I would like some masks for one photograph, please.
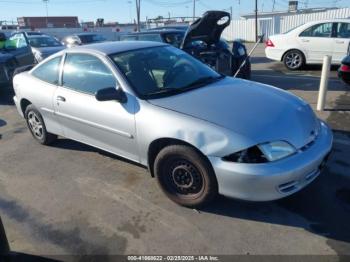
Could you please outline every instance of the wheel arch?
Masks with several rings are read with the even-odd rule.
[[[24,116],[26,108],[31,104],[32,104],[28,99],[22,98],[20,102],[20,106],[23,114]]]
[[[212,166],[208,158],[195,146],[183,140],[174,138],[160,138],[151,142],[148,148],[147,155],[147,165],[150,173],[153,178],[154,176],[153,168],[154,166],[154,162],[157,156],[161,150],[168,146],[175,145],[182,145],[191,147],[193,149],[199,154],[206,159],[211,167],[212,169]]]

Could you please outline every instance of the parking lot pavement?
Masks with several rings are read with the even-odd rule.
[[[329,111],[321,115],[335,130],[334,151],[325,170],[319,178],[304,190],[286,199],[264,203],[251,203],[228,199],[221,197],[211,205],[199,211],[180,207],[168,200],[159,190],[155,182],[144,168],[91,147],[62,138],[51,146],[41,146],[32,139],[23,121],[18,115],[11,101],[11,91],[0,89],[0,212],[12,250],[39,255],[78,254],[308,254],[350,255],[350,144],[349,111]],[[257,55],[253,59],[253,79],[286,89],[303,97],[314,105],[319,71],[290,73],[285,71],[281,65],[265,61]],[[348,96],[342,84],[333,77],[330,88],[331,92],[327,106],[331,109],[348,106]]]

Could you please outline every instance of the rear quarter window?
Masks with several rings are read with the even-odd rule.
[[[59,69],[62,56],[60,56],[52,59],[40,65],[36,68],[33,70],[31,74],[35,77],[45,82],[56,85],[58,84],[59,74]]]

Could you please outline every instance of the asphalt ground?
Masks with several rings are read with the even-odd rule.
[[[0,88],[0,211],[11,249],[28,254],[52,257],[58,255],[78,255],[74,258],[62,256],[62,260],[78,259],[80,255],[148,254],[197,255],[209,254],[220,255],[329,255],[333,258],[340,255],[350,255],[350,93],[336,77],[336,71],[332,71],[327,102],[327,110],[317,114],[332,126],[335,137],[334,150],[326,168],[320,177],[304,190],[288,198],[277,201],[260,203],[244,202],[220,197],[209,206],[201,210],[187,209],[174,204],[161,193],[155,181],[144,168],[102,151],[61,137],[53,146],[40,146],[31,136],[24,122],[17,113],[12,101],[10,88]],[[309,67],[305,71],[289,72],[279,63],[265,59],[261,45],[253,57],[253,80],[282,88],[303,97],[315,108],[319,83],[320,67]]]

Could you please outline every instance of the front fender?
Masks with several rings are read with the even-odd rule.
[[[140,162],[147,166],[149,146],[152,142],[159,139],[166,138],[176,139],[188,143],[196,148],[206,156],[222,157],[247,148],[256,145],[256,142],[232,131],[209,122],[195,118],[191,116],[157,106],[151,104],[145,101],[140,101],[140,110],[135,114],[136,126],[136,130],[140,155]]]

